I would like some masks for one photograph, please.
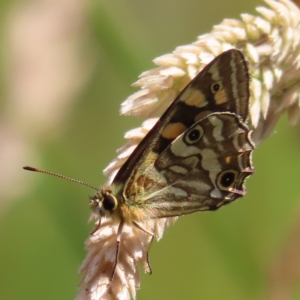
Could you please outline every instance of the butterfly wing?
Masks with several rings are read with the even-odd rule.
[[[147,168],[155,162],[160,154],[181,134],[197,122],[212,112],[230,112],[235,113],[241,116],[242,121],[246,121],[248,115],[249,97],[249,75],[247,65],[242,53],[234,49],[222,53],[217,57],[202,70],[187,86],[178,96],[146,136],[140,143],[132,154],[120,169],[113,181],[113,185],[117,186],[122,193],[123,202],[135,202],[131,199],[135,194],[139,184],[139,180]]]
[[[197,122],[178,137],[160,154],[156,160],[144,173],[138,180],[139,184],[133,200],[136,206],[140,201],[144,208],[149,210],[155,217],[176,216],[202,210],[215,210],[245,194],[244,182],[247,177],[253,173],[253,169],[251,156],[254,146],[250,136],[251,132],[245,123],[236,114],[228,113],[214,113]]]

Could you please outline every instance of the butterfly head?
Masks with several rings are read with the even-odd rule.
[[[118,201],[116,197],[112,195],[110,190],[108,190],[100,189],[95,196],[91,197],[90,198],[89,205],[91,209],[93,212],[98,214],[101,216],[103,216],[113,212],[118,206]]]

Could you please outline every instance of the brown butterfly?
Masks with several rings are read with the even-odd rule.
[[[245,179],[254,172],[251,156],[255,146],[251,139],[251,131],[247,124],[249,113],[249,75],[247,65],[243,55],[240,51],[233,49],[222,53],[211,62],[190,82],[169,107],[154,126],[136,148],[118,172],[110,186],[97,191],[95,196],[90,198],[90,205],[93,211],[99,215],[99,224],[95,231],[101,226],[101,217],[111,217],[119,223],[117,233],[116,257],[110,281],[112,282],[117,265],[124,224],[136,227],[152,235],[141,225],[143,220],[178,216],[199,211],[215,210],[246,194],[244,185]],[[24,167],[29,170],[40,171],[34,168]]]

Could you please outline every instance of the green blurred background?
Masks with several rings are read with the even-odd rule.
[[[82,65],[89,64],[88,75],[82,85],[72,97],[72,101],[65,106],[61,119],[44,133],[30,138],[31,147],[35,150],[33,158],[21,162],[18,170],[22,179],[22,186],[30,186],[3,206],[0,217],[0,300],[74,299],[80,279],[76,273],[85,256],[84,243],[94,225],[86,223],[89,217],[88,196],[94,192],[82,186],[52,177],[26,172],[20,168],[24,165],[31,165],[70,176],[99,187],[106,180],[101,171],[115,156],[116,149],[122,146],[124,132],[141,124],[141,120],[130,117],[119,116],[120,103],[137,90],[130,86],[140,73],[153,67],[152,59],[173,50],[177,46],[193,42],[198,35],[207,32],[224,18],[238,18],[241,13],[255,13],[255,6],[264,5],[262,1],[218,0],[205,1],[184,0],[147,1],[137,0],[91,1],[78,6],[79,1],[69,1],[66,11],[70,13],[73,3],[85,12],[80,24],[81,39],[76,45]],[[288,126],[287,117],[283,116],[274,132],[254,153],[255,175],[247,182],[248,196],[214,213],[199,213],[183,217],[167,230],[162,241],[153,244],[150,254],[153,276],[142,275],[141,288],[137,294],[137,299],[288,299],[300,299],[299,264],[296,260],[286,268],[276,267],[295,233],[300,241],[299,219],[300,215],[300,189],[299,180],[300,150],[299,127]],[[3,20],[1,38],[5,47],[8,24],[16,2],[4,1],[0,4]],[[2,101],[3,108],[0,116],[8,121],[5,72],[9,72],[9,65],[1,71]],[[26,9],[40,1],[23,1],[18,10]],[[289,295],[274,292],[281,284],[288,287]],[[7,54],[3,53],[1,65],[6,66]],[[22,132],[23,123],[17,125],[15,130]],[[297,251],[297,243],[291,248]],[[3,175],[8,170],[2,168]],[[13,188],[18,189],[19,183]]]

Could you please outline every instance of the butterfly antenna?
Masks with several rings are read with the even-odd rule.
[[[77,183],[84,185],[93,189],[97,191],[99,191],[99,189],[94,187],[93,186],[82,181],[71,178],[57,173],[52,172],[39,169],[27,166],[23,167],[24,171],[25,170],[36,172],[42,173],[50,175],[61,178]]]

